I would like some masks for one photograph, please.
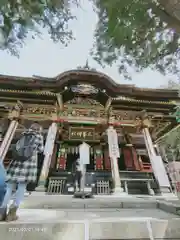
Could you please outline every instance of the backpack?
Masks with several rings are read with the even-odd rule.
[[[13,157],[15,160],[24,161],[28,160],[29,159],[33,156],[34,152],[34,145],[36,137],[34,134],[30,133],[26,134],[24,134],[18,141],[16,144],[14,149],[13,150]]]

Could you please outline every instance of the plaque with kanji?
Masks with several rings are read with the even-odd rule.
[[[86,141],[90,141],[94,140],[95,134],[94,128],[85,128],[71,127],[69,130],[69,140],[77,140]]]

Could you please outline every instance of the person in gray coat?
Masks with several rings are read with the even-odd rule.
[[[0,220],[2,220],[4,213],[6,210],[8,204],[11,199],[13,191],[17,187],[13,204],[11,205],[8,213],[6,217],[7,222],[8,221],[12,221],[17,219],[18,218],[16,214],[17,210],[18,209],[20,204],[23,200],[26,189],[28,183],[32,182],[36,182],[38,167],[37,163],[38,161],[37,156],[38,152],[43,152],[44,148],[42,132],[42,129],[40,125],[36,123],[35,123],[31,125],[30,129],[29,129],[22,134],[22,136],[30,136],[34,139],[33,140],[32,144],[29,144],[31,149],[32,153],[31,157],[26,159],[27,160],[23,160],[19,157],[14,157],[7,169],[6,181],[7,183],[7,190],[4,199],[0,208]],[[16,147],[18,143],[18,142],[17,142]]]

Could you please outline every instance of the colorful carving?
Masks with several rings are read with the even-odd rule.
[[[67,155],[65,147],[61,146],[60,146],[57,159],[57,167],[55,167],[59,170],[62,169],[60,170],[65,170],[66,168]]]
[[[29,106],[25,106],[24,108],[23,106],[23,114],[44,114],[48,115],[54,113],[58,112],[57,111],[56,107],[54,106],[46,106],[42,107],[41,105],[41,107],[37,106],[32,106],[34,107]]]
[[[93,99],[85,97],[77,97],[73,98],[74,99],[68,101],[66,104],[75,104],[80,105],[78,104],[82,105],[86,105],[90,106],[91,105],[96,105],[96,106],[100,105],[102,106],[99,102]]]
[[[75,108],[71,108],[63,109],[65,110],[60,113],[60,116],[65,117],[67,117],[67,121],[68,119],[68,117],[82,117],[94,118],[95,121],[97,117],[98,118],[104,118],[107,122],[106,116],[107,118],[107,114],[103,111],[105,110],[95,109],[91,107],[92,108],[85,107],[87,108],[83,108],[79,109],[77,108],[73,109]]]
[[[85,95],[96,94],[97,94],[99,90],[97,89],[93,86],[89,84],[82,84],[74,86],[71,87],[71,91],[77,93]]]
[[[103,154],[101,149],[100,148],[96,148],[95,151],[94,156],[95,170],[103,170]]]

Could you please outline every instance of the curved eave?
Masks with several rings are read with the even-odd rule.
[[[169,110],[174,109],[176,105],[170,102],[156,101],[139,100],[135,99],[121,98],[113,98],[111,105],[117,108],[118,108],[118,104],[120,108],[121,106],[121,105],[125,104],[132,105],[130,104],[137,105],[145,105],[148,107],[154,107],[159,106],[162,108],[168,108]],[[37,98],[39,97],[51,99],[55,99],[56,97],[56,93],[54,93],[47,91],[34,91],[16,90],[4,89],[0,89],[1,99],[3,96],[7,98],[11,98],[14,96],[16,96],[20,98],[22,97],[25,98],[33,97]]]
[[[32,95],[36,96],[34,95],[39,96],[47,96],[56,97],[56,94],[52,92],[48,91],[31,91],[21,90],[5,89],[0,89],[0,93],[14,94],[27,95],[27,96],[29,95],[33,96]]]
[[[112,79],[108,76],[100,72],[88,70],[70,70],[72,71],[67,71],[53,78],[38,77],[22,77],[14,76],[0,75],[0,83],[2,88],[13,89],[18,89],[24,90],[35,89],[39,90],[53,89],[54,92],[59,92],[63,90],[64,86],[68,86],[74,84],[80,83],[80,82],[84,83],[88,83],[93,85],[101,89],[106,89],[107,93],[112,97],[117,97],[118,95],[127,96],[138,97],[142,97],[170,99],[179,99],[178,90],[159,89],[141,88],[135,87],[134,85],[122,84],[117,83]]]
[[[130,104],[145,105],[150,107],[154,107],[159,106],[163,108],[164,106],[164,108],[168,108],[169,110],[174,109],[176,105],[174,103],[166,101],[154,101],[142,100],[126,98],[120,97],[122,98],[113,98],[112,103],[112,107],[113,105],[117,107],[123,104]]]

